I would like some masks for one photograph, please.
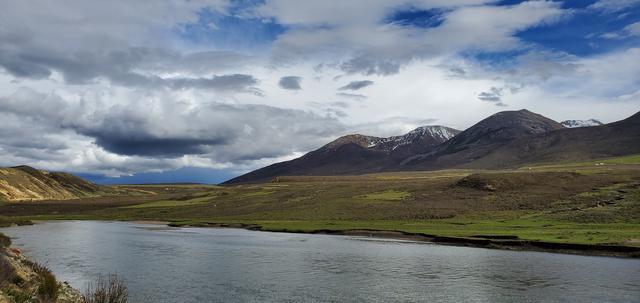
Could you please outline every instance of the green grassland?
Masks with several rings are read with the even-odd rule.
[[[574,168],[588,168],[596,166],[604,166],[627,165],[636,165],[640,164],[640,155],[628,155],[630,156],[617,157],[605,158],[579,162],[565,163],[538,164],[526,166],[520,169],[551,169]]]
[[[320,230],[381,230],[454,237],[473,237],[478,235],[513,236],[520,239],[562,243],[597,244],[611,244],[640,247],[640,165],[635,164],[639,156],[605,160],[612,165],[595,165],[591,162],[546,166],[542,169],[525,169],[502,171],[451,170],[431,172],[413,172],[385,173],[357,176],[315,177],[280,177],[269,183],[229,186],[181,185],[153,185],[117,186],[120,192],[134,191],[136,195],[123,195],[105,198],[96,203],[89,200],[10,203],[0,206],[0,224],[16,221],[62,219],[127,220],[144,220],[167,221],[175,225],[253,224],[270,231],[312,232]]]

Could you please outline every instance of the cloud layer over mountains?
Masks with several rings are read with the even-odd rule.
[[[389,0],[309,1],[279,0],[251,1],[204,0],[121,1],[45,0],[0,1],[0,165],[28,164],[47,169],[101,174],[112,176],[198,167],[237,173],[299,155],[347,133],[356,132],[382,136],[401,134],[426,122],[464,128],[483,117],[506,108],[527,108],[559,120],[597,118],[605,122],[625,117],[640,107],[640,53],[640,1],[587,1],[581,4],[558,1],[517,1],[506,3],[488,0]]]

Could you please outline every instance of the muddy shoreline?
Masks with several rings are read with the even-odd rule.
[[[414,233],[391,230],[362,229],[340,230],[323,229],[308,231],[288,229],[269,229],[257,224],[227,223],[182,224],[171,222],[167,226],[178,227],[232,228],[238,228],[256,231],[291,233],[355,236],[404,240],[433,243],[443,245],[471,247],[520,251],[530,251],[556,253],[593,256],[598,256],[632,258],[640,258],[640,247],[617,245],[605,245],[564,243],[524,240],[514,236],[490,235],[476,235],[469,237],[458,237],[440,236],[423,233]]]

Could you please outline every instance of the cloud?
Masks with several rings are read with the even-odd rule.
[[[218,53],[209,52],[186,55],[155,49],[137,48],[105,52],[101,51],[82,53],[64,53],[52,51],[42,48],[32,47],[28,44],[24,45],[5,45],[0,42],[0,66],[15,77],[40,79],[49,77],[54,71],[61,73],[65,81],[70,84],[85,84],[105,79],[113,84],[130,87],[181,89],[213,89],[225,91],[248,92],[255,93],[259,91],[255,86],[258,81],[250,75],[241,74],[215,75],[200,77],[180,76],[186,74],[211,74],[212,68],[205,70],[202,65],[211,66],[226,59],[244,60],[245,57],[226,52]],[[164,76],[169,72],[179,76]]]
[[[211,89],[224,91],[247,92],[251,92],[257,94],[261,94],[261,91],[257,88],[255,86],[259,81],[252,76],[243,74],[232,74],[230,75],[214,76],[210,78],[173,78],[167,79],[159,78],[153,79],[148,82],[151,85],[157,84],[154,81],[159,81],[161,86],[167,86],[176,89],[188,89],[192,88],[203,89]]]
[[[636,22],[626,26],[623,30],[631,35],[638,36],[640,36],[640,22]]]
[[[25,87],[11,95],[0,98],[0,117],[11,123],[10,128],[5,125],[0,133],[3,137],[0,147],[6,152],[24,157],[29,156],[32,161],[69,161],[69,159],[87,157],[83,151],[89,147],[93,152],[104,156],[105,166],[111,165],[116,171],[127,172],[115,159],[127,159],[126,164],[135,161],[149,162],[162,168],[161,162],[173,163],[170,168],[176,168],[177,159],[188,157],[193,161],[207,162],[209,166],[224,165],[240,166],[266,158],[279,158],[316,147],[344,129],[344,125],[332,116],[343,116],[344,112],[335,110],[325,117],[311,112],[256,104],[228,104],[216,102],[176,102],[173,95],[160,93],[144,97],[135,93],[127,97],[139,101],[105,106],[103,100],[93,101],[89,99],[67,100],[55,94],[43,94]],[[74,168],[87,171],[83,163]]]
[[[143,88],[190,89],[213,89],[218,90],[257,93],[256,80],[236,70],[254,61],[252,57],[231,50],[199,49],[185,49],[173,37],[178,26],[196,21],[202,10],[214,11],[225,14],[229,3],[225,0],[210,0],[182,1],[164,0],[131,4],[122,0],[100,3],[72,0],[52,4],[41,0],[28,0],[17,2],[5,3],[0,14],[0,68],[18,79],[46,79],[60,75],[67,84],[81,85],[107,82],[114,85]],[[231,73],[226,73],[231,69],[236,69]]]
[[[487,92],[482,92],[478,95],[478,99],[482,101],[494,103],[497,106],[502,107],[506,107],[507,105],[502,102],[502,100],[503,92],[504,88],[491,87],[489,91]]]
[[[628,38],[634,36],[636,36],[640,37],[640,22],[635,22],[624,27],[621,31],[617,32],[608,32],[601,35],[602,38],[609,39],[621,39]]]
[[[399,73],[402,67],[414,61],[470,51],[498,52],[524,48],[526,44],[516,37],[516,33],[532,27],[541,26],[560,20],[566,14],[559,3],[550,1],[526,1],[515,5],[497,6],[481,5],[491,1],[349,1],[342,4],[337,11],[333,3],[324,1],[299,1],[277,0],[266,2],[256,9],[256,14],[290,26],[290,30],[280,35],[274,43],[274,59],[279,62],[288,62],[313,58],[331,58],[342,71],[349,74],[380,75],[388,76]],[[436,26],[425,28],[385,21],[391,12],[407,10],[424,10],[437,9],[442,11],[442,22]]]
[[[349,74],[360,73],[367,75],[390,75],[398,73],[401,65],[401,63],[399,62],[388,60],[379,60],[368,58],[362,57],[353,58],[341,64],[340,69]]]
[[[344,86],[340,87],[339,90],[351,90],[356,91],[354,90],[359,90],[366,87],[374,84],[374,82],[369,80],[362,80],[360,81],[353,81]]]
[[[637,5],[640,4],[640,0],[599,0],[588,7],[592,9],[599,10],[605,13],[616,13]]]
[[[613,34],[630,41],[598,41],[612,44],[591,55],[563,53],[545,42],[527,41],[522,33],[534,28],[542,36],[575,23],[559,22],[577,15],[575,9],[566,9],[561,1],[512,1],[508,4],[493,0],[355,0],[336,2],[316,0],[301,1],[289,0],[246,1],[209,0],[107,1],[66,0],[53,3],[46,0],[28,0],[3,3],[0,21],[0,165],[32,164],[43,168],[119,175],[147,171],[173,170],[182,167],[207,167],[236,173],[298,156],[343,134],[356,132],[381,136],[404,134],[419,125],[434,123],[429,117],[438,117],[438,123],[462,129],[501,109],[499,105],[529,109],[559,119],[591,118],[594,112],[608,123],[638,109],[639,53],[630,36],[639,33],[634,23]],[[614,19],[629,10],[632,1],[598,1],[585,15]],[[393,19],[408,12],[414,15],[435,14],[438,22],[415,22]],[[235,44],[226,42],[238,40],[237,32],[258,34]],[[200,31],[216,33],[199,40]]]
[[[359,101],[367,99],[367,96],[359,94],[345,93],[336,93],[337,96],[346,98],[358,100]]]
[[[300,90],[302,89],[300,84],[302,80],[302,78],[297,76],[287,76],[280,78],[279,83],[278,83],[281,88],[288,90]]]

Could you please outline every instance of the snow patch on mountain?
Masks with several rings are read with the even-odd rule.
[[[445,142],[460,132],[454,129],[442,126],[423,126],[415,129],[404,135],[396,136],[385,138],[355,134],[343,136],[324,146],[323,150],[333,150],[347,144],[356,144],[369,149],[387,152],[391,152],[401,147],[413,145],[416,146],[434,146]]]
[[[603,125],[603,123],[598,120],[594,119],[590,119],[588,120],[568,120],[561,122],[562,125],[568,128],[586,127],[597,126]]]
[[[416,143],[426,137],[430,137],[444,143],[456,134],[452,131],[453,130],[443,126],[421,126],[404,135],[398,136],[394,136],[387,138],[380,138],[372,137],[368,147],[373,148],[380,149],[388,151],[392,151],[402,146]]]

